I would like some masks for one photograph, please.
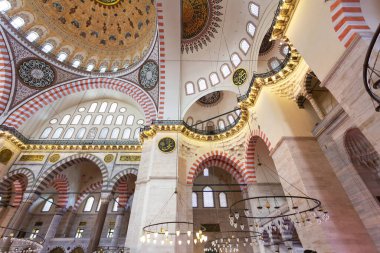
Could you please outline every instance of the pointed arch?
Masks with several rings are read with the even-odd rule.
[[[0,116],[4,112],[6,108],[9,101],[12,90],[12,85],[13,81],[12,74],[14,69],[13,64],[8,46],[8,42],[6,41],[6,37],[4,36],[4,32],[2,28],[0,28]]]
[[[100,191],[102,189],[102,185],[103,185],[102,181],[100,181],[95,183],[94,183],[88,186],[85,190],[81,192],[76,201],[73,208],[73,211],[77,211],[79,207],[82,203],[88,196],[91,193],[96,191]]]
[[[54,179],[52,180],[51,185],[57,192],[58,194],[57,206],[63,208],[67,206],[68,200],[69,183],[67,178],[66,175],[62,174],[58,174],[60,175],[56,175]]]
[[[129,197],[133,194],[129,184],[133,178],[137,178],[137,170],[135,169],[129,169],[118,173],[112,180],[112,192],[116,192],[118,193],[119,201],[119,206],[123,207],[127,204]]]
[[[56,175],[57,175],[65,169],[76,164],[86,161],[90,161],[97,165],[101,172],[103,184],[105,190],[108,179],[108,171],[106,165],[97,157],[93,155],[89,154],[77,154],[65,158],[53,165],[44,172],[39,178],[34,189],[35,193],[40,193],[52,182]]]
[[[187,184],[192,184],[197,176],[203,169],[214,166],[222,169],[226,171],[232,175],[239,184],[246,184],[249,182],[245,179],[248,179],[245,170],[243,163],[239,162],[238,159],[233,156],[231,156],[224,152],[220,151],[211,151],[201,156],[194,162],[189,171],[187,175]]]
[[[146,121],[149,125],[157,116],[156,108],[153,100],[146,92],[136,85],[124,80],[104,78],[91,79],[79,80],[54,86],[53,88],[42,92],[36,96],[30,99],[13,111],[7,118],[3,124],[7,126],[17,129],[28,119],[41,109],[59,99],[69,95],[88,90],[107,89],[121,92],[130,97],[137,102],[143,111],[146,118]]]
[[[371,32],[370,28],[365,21],[360,4],[360,0],[333,0],[330,6],[331,19],[333,23],[334,29],[338,36],[338,39],[343,43],[346,48],[353,42],[356,36],[365,37],[371,38]]]
[[[22,169],[17,169],[10,172],[0,181],[0,192],[4,193],[2,201],[16,207],[20,205],[23,197],[24,192],[26,191],[30,192],[34,180],[34,176],[33,172],[25,168],[20,168]],[[14,190],[14,198],[12,198],[12,192],[11,194],[12,185]]]
[[[256,147],[257,141],[258,139],[262,139],[266,145],[270,153],[274,149],[271,147],[271,143],[268,138],[266,134],[261,130],[259,129],[255,129],[246,141],[245,148],[245,167],[247,171],[247,172],[250,176],[249,181],[252,182],[256,182],[256,176],[255,161]]]

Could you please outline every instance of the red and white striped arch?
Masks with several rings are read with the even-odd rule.
[[[60,174],[56,176],[55,177],[51,183],[51,186],[57,191],[58,195],[58,199],[56,202],[57,206],[64,208],[67,206],[68,200],[69,183],[67,178],[64,174]]]
[[[13,70],[12,64],[11,57],[8,49],[7,42],[2,29],[0,27],[0,116],[4,112],[6,108],[9,101],[10,96],[12,89],[12,68]]]
[[[165,39],[165,35],[164,20],[163,7],[164,1],[162,0],[157,0],[156,8],[157,12],[159,43],[159,82],[159,98],[158,115],[158,119],[164,119],[165,94],[166,76],[166,62]]]
[[[113,187],[112,192],[116,192],[119,198],[119,207],[125,207],[129,198],[133,193],[134,189],[132,189],[131,184],[132,182],[136,180],[137,174],[137,170],[133,169],[129,169],[131,170],[127,170],[123,171],[116,175],[112,181],[111,185],[113,185]]]
[[[102,78],[97,78],[93,79],[86,79],[59,85],[58,85],[51,89],[43,92],[29,100],[11,113],[3,124],[17,129],[29,118],[41,109],[61,98],[83,91],[99,89],[107,89],[117,91],[129,96],[140,105],[146,118],[146,122],[150,123],[151,121],[156,119],[157,115],[155,104],[151,97],[143,90],[139,87],[128,82],[116,79]]]
[[[8,203],[13,206],[18,207],[21,203],[23,196],[24,192],[26,191],[30,192],[31,190],[34,179],[33,173],[29,170],[25,168],[20,168],[22,169],[17,169],[10,172],[0,181],[0,190],[2,197],[2,203]],[[12,185],[14,192],[12,194]]]
[[[247,172],[251,176],[251,180],[256,183],[256,171],[255,164],[256,144],[258,139],[262,139],[268,148],[270,152],[274,149],[271,147],[271,143],[268,138],[264,132],[258,129],[257,129],[252,132],[251,137],[246,140],[246,148],[245,165]]]
[[[88,196],[90,194],[97,191],[101,191],[103,183],[104,182],[101,181],[94,183],[88,186],[85,190],[81,192],[76,201],[73,208],[73,211],[77,212],[79,207],[82,203]]]
[[[237,160],[235,157],[231,156],[224,152],[220,151],[211,151],[201,156],[194,162],[189,171],[187,177],[187,184],[192,184],[200,172],[201,172],[206,168],[213,167],[217,167],[222,169],[226,171],[232,175],[239,184],[245,184],[249,183],[249,177],[243,163]]]
[[[370,28],[366,23],[364,18],[360,4],[360,0],[333,0],[330,6],[331,17],[334,27],[339,39],[344,45],[345,47],[349,47],[354,40],[356,36],[363,36],[367,37],[371,32]]]

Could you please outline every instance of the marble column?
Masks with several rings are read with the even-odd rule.
[[[311,93],[307,93],[305,96],[308,101],[309,101],[320,120],[323,120],[325,116],[321,109],[315,100]]]
[[[70,237],[70,231],[76,215],[76,213],[71,207],[67,210],[66,214],[67,216],[64,223],[63,224],[63,234],[62,234],[64,238],[66,238]]]
[[[61,222],[63,216],[66,210],[64,209],[58,209],[53,217],[51,221],[48,229],[45,235],[45,241],[48,241],[56,236],[57,230]]]
[[[107,213],[110,200],[109,196],[108,198],[102,198],[101,201],[101,205],[99,209],[99,211],[97,215],[94,227],[93,227],[89,243],[87,250],[87,253],[91,253],[95,251],[99,244]]]
[[[120,234],[123,224],[124,212],[124,208],[120,208],[119,206],[118,211],[118,213],[116,217],[115,223],[114,232],[111,242],[111,246],[113,247],[117,247],[118,246],[118,242],[120,238]]]
[[[300,190],[311,197],[319,199],[327,210],[329,211],[330,219],[326,222],[320,225],[314,223],[310,225],[297,229],[298,234],[304,248],[314,250],[320,253],[362,253],[360,252],[373,253],[378,252],[374,244],[357,214],[351,204],[349,199],[317,142],[315,138],[311,137],[283,137],[272,152],[272,157],[275,163],[284,190],[294,195],[301,195]]]

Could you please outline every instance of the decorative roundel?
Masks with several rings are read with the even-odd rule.
[[[247,71],[245,69],[241,68],[240,68],[236,70],[233,75],[233,81],[234,85],[239,86],[243,85],[246,82],[247,78]]]
[[[106,6],[110,6],[118,4],[121,0],[94,0],[98,3]]]
[[[150,90],[154,88],[157,85],[159,76],[158,72],[159,72],[157,63],[151,60],[150,60],[146,62],[145,62],[141,68],[139,72],[139,82],[142,87],[146,90]]]
[[[114,155],[110,154],[106,155],[104,158],[104,162],[109,163],[113,161],[114,157]]]
[[[211,93],[210,93],[200,98],[198,101],[200,104],[208,106],[213,105],[217,103],[221,100],[222,94],[220,91],[216,91]]]
[[[52,85],[55,79],[55,73],[52,67],[45,62],[37,59],[30,59],[21,63],[18,70],[19,76],[24,83],[29,86],[33,88],[37,88],[41,89]]]
[[[50,156],[49,160],[51,163],[55,163],[56,162],[60,159],[60,155],[58,154],[54,154]]]
[[[172,152],[175,148],[176,144],[174,140],[175,139],[173,139],[169,137],[165,137],[161,139],[158,144],[159,149],[163,152],[166,153]]]

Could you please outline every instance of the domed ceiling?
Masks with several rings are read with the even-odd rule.
[[[135,0],[59,0],[53,1],[49,0],[23,0],[22,10],[30,12],[34,16],[33,24],[37,27],[41,26],[47,29],[42,39],[37,42],[43,44],[42,40],[51,40],[58,44],[54,53],[66,47],[69,52],[69,57],[65,60],[70,66],[74,59],[80,58],[81,62],[80,67],[85,68],[89,61],[94,62],[96,70],[103,66],[107,67],[107,71],[111,71],[111,69],[117,67],[119,70],[126,66],[132,65],[138,62],[147,54],[155,36],[156,26],[156,13],[154,0],[139,1]]]

